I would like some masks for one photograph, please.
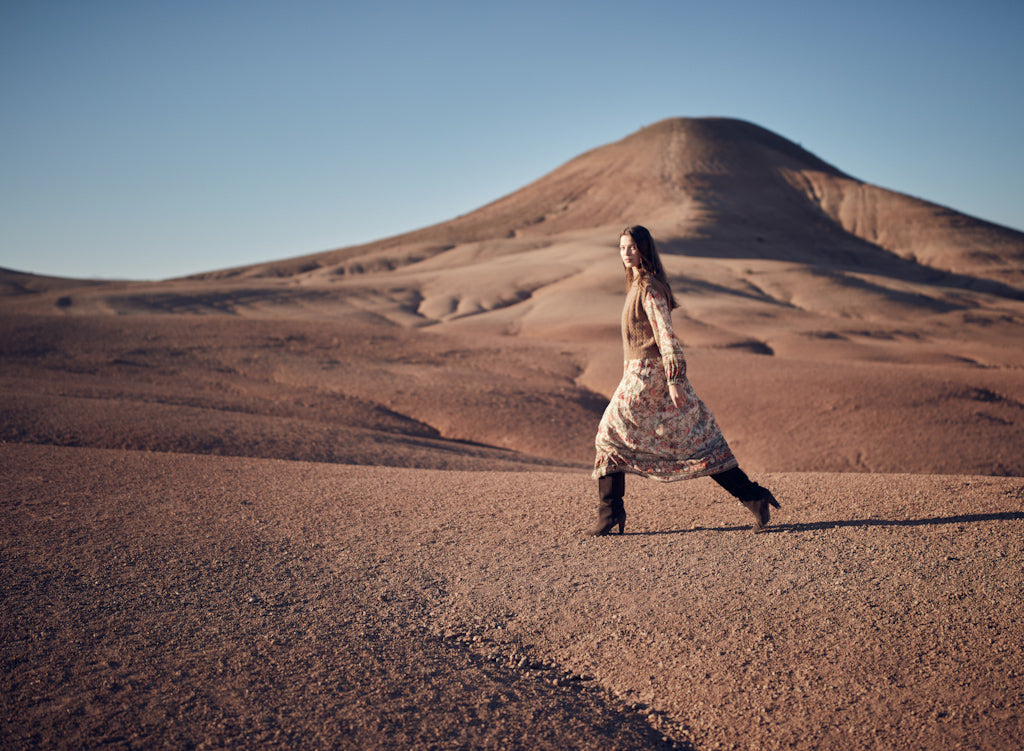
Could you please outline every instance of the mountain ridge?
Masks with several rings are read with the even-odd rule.
[[[724,118],[669,118],[645,127],[613,143],[588,150],[518,190],[450,220],[372,242],[275,261],[198,274],[193,279],[300,275],[312,272],[388,271],[472,243],[533,240],[542,244],[562,235],[616,233],[624,224],[639,223],[651,227],[667,251],[715,257],[768,258],[815,264],[864,255],[867,244],[895,257],[931,269],[1018,285],[1024,282],[1024,234],[933,203],[856,179],[782,136],[748,121]],[[868,252],[863,265],[872,266],[878,253]]]
[[[672,315],[694,384],[750,470],[1020,473],[1024,315],[1017,235],[854,180],[784,140],[747,123],[667,121],[585,154],[515,193],[457,220],[364,246],[189,279],[68,285],[39,278],[11,277],[10,292],[1,296],[5,440],[190,452],[221,452],[299,460],[451,468],[472,452],[535,467],[549,461],[588,464],[597,419],[622,374],[620,320],[625,283],[616,238],[625,223],[645,223],[654,231],[679,308]]]

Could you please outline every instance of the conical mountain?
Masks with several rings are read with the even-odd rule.
[[[775,133],[745,121],[716,118],[673,118],[653,124],[617,142],[588,151],[518,191],[450,221],[364,245],[204,275],[208,277],[243,276],[288,276],[318,270],[388,270],[467,244],[488,243],[494,252],[505,253],[522,243],[501,247],[501,240],[526,240],[543,243],[577,233],[613,236],[626,223],[641,223],[653,228],[664,250],[697,257],[769,259],[815,265],[872,268],[902,259],[927,268],[1015,284],[1024,281],[1024,233],[960,214],[950,209],[857,180]]]
[[[1020,473],[1024,401],[1024,234],[859,181],[787,140],[751,123],[720,119],[671,119],[581,155],[516,192],[450,221],[364,245],[192,277],[158,282],[77,284],[1,273],[5,402],[5,440],[171,451],[224,453],[307,460],[445,468],[591,461],[596,423],[623,370],[619,323],[625,284],[616,244],[623,225],[642,223],[654,231],[679,307],[672,316],[695,388],[715,414],[747,470]]]

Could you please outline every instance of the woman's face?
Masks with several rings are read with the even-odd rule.
[[[640,262],[640,255],[635,242],[629,234],[620,236],[620,256],[623,264],[628,268],[639,268]]]

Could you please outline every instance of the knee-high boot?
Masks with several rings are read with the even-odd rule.
[[[770,505],[780,509],[779,503],[769,490],[751,481],[741,469],[735,468],[711,476],[713,479],[726,490],[740,501],[743,506],[753,514],[755,520],[753,524],[754,532],[761,532],[770,522]]]
[[[597,524],[588,532],[592,536],[601,536],[609,534],[614,527],[618,525],[620,535],[624,533],[624,528],[626,517],[623,498],[625,487],[624,473],[618,472],[601,477],[598,481],[599,496],[598,515]]]

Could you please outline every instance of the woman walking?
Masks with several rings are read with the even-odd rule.
[[[671,310],[678,307],[650,232],[638,225],[625,228],[620,236],[620,255],[625,269],[627,293],[621,320],[625,363],[623,376],[602,418],[595,441],[596,456],[593,474],[599,485],[598,521],[589,534],[608,535],[617,525],[620,535],[624,532],[626,514],[624,508],[625,472],[661,481],[673,481],[709,476],[741,502],[754,515],[753,530],[759,532],[770,522],[770,506],[781,507],[769,490],[751,481],[739,467],[712,414],[695,393],[686,376],[686,365],[681,345],[672,328]]]

